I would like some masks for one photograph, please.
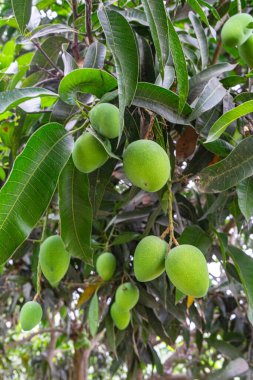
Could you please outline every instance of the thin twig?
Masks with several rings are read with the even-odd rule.
[[[92,29],[92,22],[91,18],[92,10],[92,0],[86,0],[86,30],[87,44],[89,45],[93,42]]]
[[[48,61],[51,65],[53,67],[58,71],[56,72],[59,72],[62,77],[64,75],[63,71],[59,68],[57,66],[47,54],[42,48],[39,42],[32,40],[33,43],[36,47],[41,53]]]
[[[216,64],[219,58],[222,48],[222,43],[221,39],[219,39],[218,43],[214,52],[212,63],[212,64]]]
[[[31,334],[27,337],[23,339],[11,342],[6,345],[5,348],[11,348],[11,347],[16,345],[20,345],[24,343],[28,342],[33,338],[38,335],[40,335],[44,333],[48,333],[57,332],[62,333],[66,330],[59,328],[48,328],[46,329],[40,329],[40,330],[35,332]]]
[[[80,54],[78,40],[78,35],[77,30],[75,34],[74,32],[73,54],[74,53],[75,58],[78,62],[80,59]],[[72,0],[72,4],[73,20],[73,24],[74,24],[78,17],[77,4],[77,0]]]
[[[42,80],[33,85],[32,87],[36,87],[46,84],[53,82],[56,82],[60,79],[56,78],[49,78]]]
[[[168,226],[161,236],[162,239],[166,239],[164,238],[169,234],[170,234],[169,249],[173,244],[177,246],[180,245],[174,235],[174,231],[173,212],[173,207],[172,209],[173,200],[172,183],[170,180],[168,183],[168,222],[169,222]]]
[[[36,293],[34,297],[34,301],[35,301],[40,297],[41,289],[41,279],[42,273],[40,265],[40,261],[38,259],[37,272],[37,289]],[[41,238],[41,242],[43,242],[45,238],[47,224],[48,218],[48,209],[47,209],[44,220],[43,225]]]

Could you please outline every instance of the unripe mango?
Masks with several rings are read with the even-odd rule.
[[[96,269],[100,277],[105,281],[107,281],[111,279],[115,271],[116,267],[116,261],[115,257],[112,253],[108,252],[105,252],[98,257],[96,264]]]
[[[129,310],[133,308],[137,303],[139,299],[139,291],[137,287],[133,284],[129,282],[128,282],[121,284],[118,288],[116,292],[115,299],[116,304],[121,308],[125,310]]]
[[[130,322],[131,315],[129,311],[123,309],[115,303],[113,303],[110,310],[110,313],[114,323],[119,330],[123,330],[127,328]]]
[[[130,144],[125,151],[123,157],[123,163],[125,174],[134,185],[148,192],[155,192],[161,189],[169,179],[171,170],[169,157],[165,151],[160,145],[153,141],[147,140],[139,140]]]
[[[135,276],[139,282],[144,282],[153,280],[159,276],[164,272],[165,268],[165,256],[168,248],[168,244],[163,240],[156,236],[151,235],[144,238],[139,242],[136,248],[134,255],[134,270]]]
[[[42,316],[43,312],[42,311],[41,305],[35,301],[29,301],[24,304],[21,309],[20,314],[20,318],[19,316],[21,326],[24,331],[28,331],[34,328],[34,327],[40,323]]]
[[[92,127],[103,136],[112,139],[118,137],[120,132],[119,117],[119,109],[112,104],[108,103],[103,103],[95,105],[89,113],[89,116]]]
[[[181,245],[170,250],[167,256],[165,264],[167,274],[170,280],[176,288],[186,295],[191,296],[197,298],[205,296],[208,290],[209,284],[209,278],[207,264],[206,260],[203,254],[199,249],[194,246],[190,245]]]
[[[244,60],[247,65],[251,68],[253,67],[253,36],[251,33],[251,35],[244,44],[241,45],[238,49],[240,57]]]
[[[253,22],[253,17],[250,15],[245,13],[241,13],[235,15],[228,19],[224,25],[221,32],[221,36],[223,44],[228,46],[229,47],[233,47],[242,45],[249,37],[252,32],[252,30],[246,27],[250,24],[249,23]]]
[[[106,151],[102,144],[91,134],[85,131],[75,142],[73,151],[72,156],[74,164],[78,170],[84,173],[89,173],[95,170],[100,167],[108,160],[109,156]]]
[[[44,241],[41,245],[39,255],[39,260],[41,269],[43,274],[52,286],[56,286],[66,273],[68,269],[70,261],[70,254],[66,251],[63,240],[60,236],[51,236]]]

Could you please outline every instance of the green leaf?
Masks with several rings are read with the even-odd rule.
[[[220,80],[224,87],[228,89],[235,86],[239,85],[246,84],[247,80],[247,78],[240,75],[230,75]],[[251,100],[252,98],[251,96],[251,99],[247,99],[247,100]],[[235,102],[235,97],[234,100]]]
[[[10,109],[15,107],[20,104],[28,100],[38,97],[47,97],[49,96],[58,97],[58,95],[46,89],[42,88],[25,88],[23,89],[16,89],[9,91],[0,92],[0,114],[1,114]]]
[[[217,78],[212,78],[207,84],[204,88],[194,108],[194,109],[189,118],[189,122],[197,118],[203,114],[205,112],[213,108],[214,107],[223,99],[227,92]]]
[[[175,78],[175,71],[173,67],[171,66],[166,65],[164,68],[164,79],[162,80],[161,74],[159,74],[156,80],[155,84],[169,90],[173,83]]]
[[[92,336],[94,337],[96,334],[98,329],[99,321],[99,309],[98,298],[97,293],[95,293],[90,303],[88,313],[88,322],[90,331]]]
[[[245,92],[243,92],[241,93],[236,96],[235,95],[234,102],[237,103],[241,103],[251,100],[253,100],[253,93]]]
[[[185,294],[184,294],[176,288],[175,295],[175,305],[176,305],[183,300],[186,296]]]
[[[253,259],[243,251],[238,248],[233,246],[229,246],[229,251],[228,249],[229,254],[232,258],[235,266],[240,278],[246,294],[248,300],[249,306],[249,312],[251,312],[253,307],[253,278],[252,274],[253,268]],[[253,325],[252,317],[250,320]]]
[[[234,147],[226,141],[222,139],[218,139],[213,142],[209,143],[205,143],[204,148],[213,153],[223,158],[224,157],[225,157],[232,151]]]
[[[220,192],[228,189],[235,186],[243,180],[253,175],[253,152],[252,148],[253,140],[253,136],[250,136],[239,143],[237,147],[224,159],[217,163],[206,168],[200,172],[200,182],[199,184],[200,190],[208,193],[211,192]]]
[[[92,219],[93,214],[89,196],[89,186],[88,175],[80,172],[75,167],[71,158],[63,170],[59,182],[59,203],[61,226],[61,235],[64,241],[66,247],[70,254],[75,257],[78,257],[88,264],[93,265],[93,251],[91,248],[91,241]]]
[[[0,262],[1,264],[8,260],[19,246],[24,242],[47,208],[55,191],[59,176],[62,170],[69,158],[73,147],[73,141],[72,137],[68,135],[62,125],[55,123],[49,123],[40,128],[32,136],[28,141],[26,146],[22,153],[16,159],[9,178],[0,192]]]
[[[65,76],[74,70],[78,69],[79,68],[75,60],[71,54],[67,52],[68,46],[70,44],[64,43],[66,44],[62,44],[62,59],[64,66],[64,76]]]
[[[203,0],[198,0],[198,1],[203,7],[207,7],[212,13],[214,17],[218,20],[220,20],[220,16],[215,7],[210,4],[207,2]]]
[[[123,232],[115,238],[111,244],[112,246],[125,244],[131,241],[138,239],[140,235],[138,233],[134,232]]]
[[[163,0],[142,0],[143,5],[146,16],[150,29],[156,51],[157,56],[159,65],[159,69],[162,79],[164,79],[164,68],[169,56],[169,48],[168,29],[168,25],[166,12]]]
[[[189,85],[187,68],[184,54],[180,40],[178,34],[175,29],[170,19],[168,17],[169,33],[169,38],[170,50],[174,64],[177,78],[177,83],[179,98],[179,103],[178,107],[180,113],[184,109],[188,95],[189,89]]]
[[[32,0],[12,0],[12,5],[13,11],[21,33],[24,33],[25,30],[27,25],[28,24],[31,17],[32,4]]]
[[[253,216],[253,177],[249,177],[239,183],[236,190],[237,191],[239,208],[247,221]]]
[[[207,376],[207,380],[224,380],[235,379],[236,377],[240,378],[240,375],[242,375],[248,371],[249,367],[247,361],[242,358],[238,358],[229,362],[223,369],[216,371],[213,373]]]
[[[234,359],[241,356],[240,350],[236,347],[229,343],[223,340],[219,340],[214,338],[215,337],[212,337],[207,340],[210,346],[211,345],[213,347],[223,355],[231,359]]]
[[[216,198],[212,199],[212,201],[210,205],[208,203],[207,208],[203,215],[197,220],[200,221],[201,221],[207,218],[208,215],[213,214],[214,214],[223,207],[227,200],[227,193],[225,192],[223,192],[219,194],[218,195]]]
[[[66,25],[62,24],[45,24],[39,26],[30,33],[29,36],[30,39],[36,39],[38,38],[47,36],[51,34],[55,35],[56,34],[64,34],[72,32],[72,33],[76,32],[75,30]],[[14,1],[16,0],[12,0]]]
[[[108,315],[105,321],[106,333],[107,342],[110,350],[117,356],[116,351],[116,342],[115,335],[114,324],[112,318]]]
[[[138,84],[138,85],[133,104],[139,107],[147,108],[168,120],[169,121],[176,124],[189,124],[186,117],[191,111],[190,106],[186,103],[181,116],[178,112],[179,101],[179,97],[173,92],[162,87],[149,83],[142,82]]]
[[[102,145],[109,156],[110,157],[114,158],[120,161],[121,161],[121,158],[113,153],[113,150],[109,148],[107,143],[106,142],[95,130],[91,128],[86,128],[86,132],[87,131],[95,137],[100,143]]]
[[[231,123],[239,118],[248,114],[252,112],[253,110],[253,100],[250,100],[232,109],[221,116],[214,124],[211,128],[208,135],[207,140],[206,142],[210,142],[214,141],[220,137],[221,135]]]
[[[190,90],[189,97],[191,101],[195,99],[202,91],[208,81],[213,78],[216,77],[216,78],[228,71],[232,71],[236,66],[237,65],[232,65],[228,63],[219,63],[214,65],[213,65],[202,71],[191,78],[189,82],[190,86]]]
[[[131,105],[136,90],[139,72],[139,59],[136,39],[133,31],[127,20],[119,13],[113,10],[109,10],[104,7],[98,11],[98,16],[106,37],[107,43],[113,55],[116,67],[118,81],[119,97],[120,121],[121,132],[124,126],[124,117],[125,107]]]
[[[85,55],[84,64],[84,68],[98,68],[102,69],[104,65],[104,62],[106,54],[106,46],[101,43],[97,41],[95,41],[89,46]]]
[[[179,240],[180,244],[190,244],[195,246],[201,250],[205,255],[212,244],[212,240],[204,230],[197,225],[192,225],[186,227],[181,235]]]
[[[59,86],[59,94],[61,99],[68,104],[72,105],[76,105],[76,101],[78,100],[78,93],[90,93],[100,98],[106,93],[113,90],[117,87],[117,80],[110,74],[105,71],[99,69],[91,68],[84,68],[82,69],[78,69],[71,72],[62,79]]]
[[[200,51],[201,60],[202,64],[202,70],[207,66],[208,60],[208,53],[209,55],[208,48],[208,44],[206,35],[201,23],[196,15],[192,12],[189,13],[189,18],[193,26],[198,43]]]
[[[198,0],[187,0],[188,3],[193,10],[199,15],[201,20],[209,27],[209,23],[206,15],[199,3]]]
[[[113,159],[110,159],[100,168],[94,172],[89,175],[90,183],[90,197],[93,209],[94,215],[94,217],[96,217],[100,207],[107,186],[109,182],[117,161]]]

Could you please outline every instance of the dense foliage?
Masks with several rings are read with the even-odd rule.
[[[250,47],[253,23],[247,23],[242,37],[225,36],[232,47],[222,43],[221,31],[228,18],[241,12],[253,15],[253,7],[250,1],[210,0],[121,0],[117,1],[79,0],[14,0],[0,2],[0,262],[1,266],[0,287],[0,379],[20,379],[138,379],[219,380],[252,378],[253,294],[253,135],[253,95]],[[208,263],[210,282],[208,294],[202,298],[187,297],[173,286],[165,272],[152,281],[138,282],[133,271],[133,257],[137,244],[148,235],[160,236],[172,247],[178,244],[191,244],[202,251]],[[129,144],[141,139],[156,141],[170,157],[171,177],[168,181],[160,160],[149,162],[143,157],[139,170],[155,170],[161,183],[159,191],[148,192],[132,185],[123,167],[122,156]],[[60,233],[64,243],[65,266],[58,278],[47,275],[39,258],[40,245],[46,238]],[[99,144],[106,158],[103,165],[87,174],[78,170],[72,160],[73,145],[85,130],[89,132],[90,158]],[[98,102],[115,104],[119,109],[119,123],[109,144],[106,138],[108,132],[90,126],[91,111]],[[120,330],[114,326],[110,311],[118,287],[125,282],[135,285],[126,320],[132,318],[127,328]],[[43,308],[42,322],[31,332],[22,332],[19,315],[23,304],[35,299]],[[116,259],[116,270],[113,261],[109,275],[94,265],[101,252],[111,252]],[[38,310],[28,327],[33,325],[41,315],[37,304],[31,304]],[[196,279],[204,274],[196,272]]]

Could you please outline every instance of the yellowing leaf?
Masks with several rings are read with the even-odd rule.
[[[78,303],[77,305],[79,308],[90,299],[95,292],[103,283],[103,281],[99,281],[99,282],[89,284],[87,288],[84,289],[84,291],[81,295],[78,301]]]

